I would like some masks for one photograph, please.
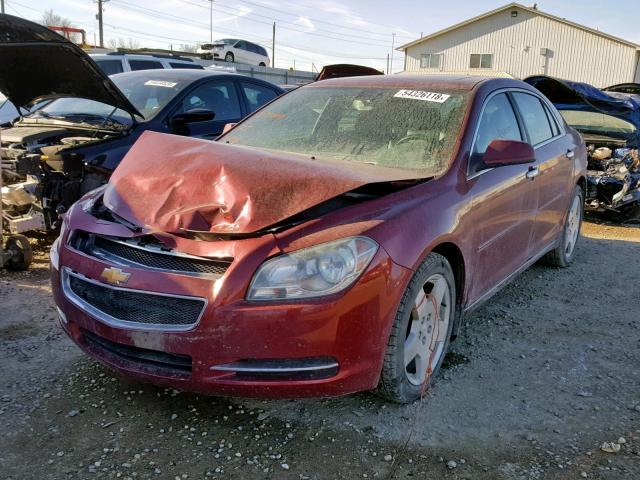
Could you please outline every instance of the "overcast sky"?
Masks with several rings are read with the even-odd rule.
[[[270,50],[272,23],[277,22],[276,45],[276,66],[288,68],[295,64],[296,68],[309,70],[313,62],[318,69],[325,64],[342,62],[357,63],[383,69],[392,45],[392,33],[396,33],[395,46],[433,32],[508,3],[503,1],[459,0],[454,2],[402,0],[391,1],[373,0],[215,0],[213,6],[213,38],[242,38],[260,43]],[[135,39],[144,47],[169,48],[172,43],[174,50],[181,44],[195,44],[210,41],[209,0],[111,0],[104,6],[105,43],[110,39]],[[605,5],[601,0],[548,0],[538,2],[538,9],[640,44],[640,8],[637,0],[608,1]],[[5,0],[5,12],[40,21],[43,11],[51,9],[86,30],[90,44],[97,37],[96,4],[95,0]],[[402,70],[402,53],[395,51],[394,70]]]

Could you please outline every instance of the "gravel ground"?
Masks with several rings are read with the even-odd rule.
[[[0,462],[3,478],[18,479],[112,478],[133,479],[304,479],[409,478],[512,480],[547,479],[640,479],[640,333],[638,329],[640,297],[640,229],[587,222],[574,266],[561,270],[534,266],[472,316],[453,347],[439,381],[423,401],[409,406],[389,405],[368,392],[338,399],[267,401],[205,397],[163,389],[121,378],[83,355],[59,330],[49,289],[45,239],[40,239],[33,269],[20,273],[0,271],[0,421],[3,426],[0,441]],[[613,442],[618,453],[603,452],[602,442]]]

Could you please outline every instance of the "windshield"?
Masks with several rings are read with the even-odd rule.
[[[127,98],[147,120],[153,117],[167,105],[188,83],[187,81],[153,79],[152,74],[142,76],[125,74],[110,77],[111,79]],[[123,126],[130,126],[134,123],[130,114],[121,109],[114,110],[113,106],[92,100],[80,98],[66,97],[56,99],[37,109],[32,108],[30,118],[54,118],[77,122],[84,122],[102,126],[108,120]]]
[[[567,123],[574,128],[583,133],[587,133],[607,135],[618,137],[626,137],[637,132],[634,125],[626,121],[613,116],[597,112],[566,110],[559,110],[559,111]]]
[[[383,88],[308,87],[296,90],[282,97],[236,127],[223,138],[228,143],[306,155],[317,160],[327,159],[364,163],[387,167],[419,171],[422,177],[443,173],[449,163],[460,129],[467,101],[467,93],[458,91],[440,91],[436,92]]]

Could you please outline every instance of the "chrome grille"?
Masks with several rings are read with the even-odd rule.
[[[63,274],[63,286],[68,297],[84,310],[106,323],[120,327],[130,327],[173,330],[187,330],[197,323],[206,305],[206,301],[199,298],[150,293],[111,286],[94,281],[65,270]]]
[[[83,244],[83,251],[93,256],[107,260],[111,260],[122,264],[140,266],[151,269],[194,275],[203,275],[218,278],[225,274],[231,263],[231,259],[211,259],[176,253],[161,246],[156,242],[140,242],[128,241],[89,234]]]

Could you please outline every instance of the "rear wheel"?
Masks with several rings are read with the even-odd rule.
[[[259,65],[259,66],[264,67],[266,67],[266,64],[264,62],[260,62]]]
[[[234,54],[231,52],[227,52],[225,56],[225,62],[229,62],[233,63],[234,61]]]
[[[403,295],[389,338],[378,389],[379,394],[390,400],[401,403],[408,403],[420,398],[426,389],[431,385],[439,370],[447,351],[455,318],[455,283],[452,269],[445,257],[435,253],[430,253],[414,276]]]
[[[5,264],[6,268],[13,270],[26,270],[32,262],[32,250],[28,238],[23,235],[12,235],[7,239],[5,247],[5,253],[8,257],[8,258]]]
[[[576,247],[580,234],[584,211],[584,194],[580,186],[576,186],[574,190],[565,222],[560,243],[556,248],[547,254],[544,258],[544,262],[548,265],[556,267],[566,267],[570,265],[575,255]]]

